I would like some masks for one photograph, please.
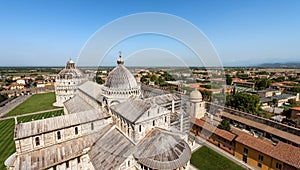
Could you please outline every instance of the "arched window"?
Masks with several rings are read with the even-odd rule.
[[[91,130],[94,130],[94,123],[92,121],[91,126]]]
[[[165,124],[167,121],[167,116],[165,116]]]
[[[142,130],[142,125],[139,125],[139,132],[143,131]]]
[[[61,138],[61,134],[59,130],[57,133],[57,139],[60,140]]]
[[[78,127],[75,127],[75,135],[79,134],[78,133]]]
[[[37,138],[36,136],[35,141],[36,146],[39,146],[40,144],[40,140],[38,136]]]
[[[153,126],[155,126],[155,120],[153,120]]]

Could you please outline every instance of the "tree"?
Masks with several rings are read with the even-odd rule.
[[[95,79],[96,83],[100,84],[104,84],[104,80],[100,77],[96,77]]]
[[[259,90],[263,90],[267,88],[269,86],[270,82],[265,78],[263,79],[261,79],[257,80],[256,85],[257,89]]]
[[[230,124],[230,120],[228,118],[224,118],[218,126],[218,128],[228,131],[232,130],[231,129]]]
[[[227,85],[231,85],[232,83],[232,79],[230,75],[226,74],[226,83]]]
[[[41,75],[40,75],[35,78],[36,82],[38,80],[44,80],[43,76]]]
[[[147,82],[147,78],[150,78],[147,76],[142,76],[140,79],[141,82],[145,84]]]
[[[213,92],[211,92],[207,90],[198,90],[201,92],[203,99],[203,100],[210,101],[212,93]]]
[[[244,93],[238,93],[234,95],[227,98],[226,105],[231,106],[240,110],[251,113],[256,114],[256,115],[260,113],[261,110],[260,105],[260,100],[258,96],[243,92]]]

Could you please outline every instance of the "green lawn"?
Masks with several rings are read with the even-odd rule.
[[[22,103],[16,107],[4,116],[5,117],[18,115],[35,112],[52,109],[58,108],[52,105],[55,101],[55,93],[53,92],[50,93],[34,94]]]
[[[226,158],[209,148],[205,146],[202,146],[202,147],[192,154],[191,163],[193,165],[199,169],[202,170],[242,170],[245,169],[236,164],[230,160]]]
[[[13,138],[15,122],[13,118],[12,119],[4,120],[0,120],[0,170],[5,170],[4,162],[9,156],[15,152],[15,144]],[[48,118],[54,116],[58,116],[63,114],[63,110],[58,110],[60,111],[56,111],[38,114],[36,115],[26,116],[18,118],[18,122],[28,122],[32,120],[32,119],[36,120],[44,118]]]

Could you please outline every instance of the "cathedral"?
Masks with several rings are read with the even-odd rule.
[[[37,169],[62,170],[71,169],[104,170],[112,169],[129,170],[175,169],[180,170],[188,169],[191,156],[191,150],[189,145],[187,133],[190,127],[189,115],[197,113],[204,109],[201,93],[194,90],[183,104],[181,94],[175,94],[138,84],[132,74],[124,65],[124,61],[120,55],[117,61],[117,65],[109,74],[105,83],[101,85],[87,79],[83,73],[76,68],[75,64],[72,60],[68,61],[65,68],[57,75],[55,87],[56,97],[55,106],[64,106],[64,115],[50,118],[23,123],[16,123],[14,137],[16,152],[5,161],[6,169]]]

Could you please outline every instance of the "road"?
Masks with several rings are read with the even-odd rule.
[[[23,95],[25,96],[20,96],[7,103],[7,104],[2,107],[0,107],[0,117],[2,117],[13,109],[20,104],[30,97],[32,95]]]

